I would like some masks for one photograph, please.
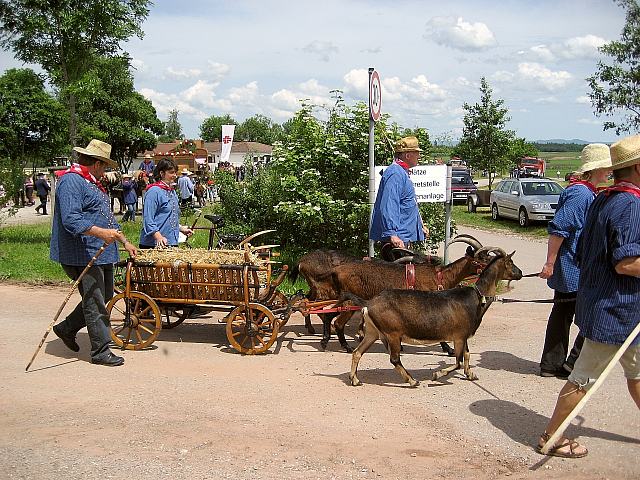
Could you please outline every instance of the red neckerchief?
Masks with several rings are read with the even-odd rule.
[[[398,164],[400,166],[406,171],[408,172],[410,168],[410,166],[405,162],[401,160],[397,159],[395,159],[394,162]]]
[[[74,173],[79,175],[89,182],[97,186],[102,192],[107,193],[106,188],[99,182],[96,179],[89,171],[87,167],[79,164],[74,163],[66,170],[61,173],[60,176],[61,177],[66,174],[70,173]]]
[[[146,189],[147,190],[155,186],[167,191],[172,191],[173,189],[172,187],[168,185],[161,181],[159,181],[148,185]]]
[[[592,183],[588,181],[584,181],[574,180],[575,181],[570,181],[570,185],[568,186],[579,185],[583,185],[590,189],[594,195],[597,194],[597,189]]]
[[[614,185],[603,190],[606,196],[608,196],[614,192],[623,192],[630,193],[640,199],[640,188],[632,183],[623,181],[614,183]]]

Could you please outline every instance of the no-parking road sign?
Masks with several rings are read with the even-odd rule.
[[[373,70],[375,71],[371,72],[369,86],[369,106],[371,119],[374,121],[378,121],[380,117],[381,111],[381,88],[380,79],[377,71]]]

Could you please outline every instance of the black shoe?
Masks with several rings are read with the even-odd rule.
[[[115,355],[111,352],[109,352],[102,358],[92,358],[90,363],[94,364],[108,366],[119,366],[124,364],[124,358]]]
[[[569,372],[568,372],[562,368],[559,369],[554,371],[550,371],[542,370],[540,372],[540,376],[548,378],[549,377],[554,377],[562,379],[567,379],[569,375]]]
[[[59,330],[59,325],[55,325],[53,328],[54,333],[58,336],[69,349],[75,352],[79,352],[80,348],[75,339],[75,335],[73,336],[62,334]]]

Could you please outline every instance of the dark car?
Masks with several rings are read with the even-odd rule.
[[[465,204],[470,193],[477,193],[477,182],[474,182],[472,178],[468,173],[456,170],[452,171],[451,185],[452,203],[460,202]]]

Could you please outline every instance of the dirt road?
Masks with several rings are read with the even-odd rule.
[[[545,459],[531,448],[545,424],[563,381],[536,376],[549,306],[537,304],[496,304],[491,307],[470,346],[479,381],[469,383],[460,373],[436,382],[429,381],[431,370],[451,361],[435,347],[404,347],[403,364],[422,382],[416,390],[405,387],[379,343],[363,358],[359,375],[365,386],[355,388],[347,385],[351,356],[341,352],[334,340],[326,353],[319,350],[320,337],[306,335],[299,315],[292,318],[269,355],[246,358],[229,349],[223,326],[213,318],[192,320],[175,329],[163,331],[151,351],[123,353],[127,361],[123,367],[111,368],[89,365],[87,332],[79,333],[80,354],[73,354],[52,334],[29,373],[23,371],[51,318],[66,295],[66,290],[0,284],[0,350],[4,359],[0,377],[0,477],[34,479],[162,478],[179,479],[316,479],[371,478],[408,479],[443,478],[469,479],[518,478],[637,478],[640,467],[640,415],[628,394],[618,367],[569,430],[590,448],[589,456],[581,460]],[[545,243],[466,230],[476,234],[484,244],[498,244],[509,251],[517,250],[514,259],[526,274],[538,270],[544,258]],[[535,278],[518,281],[506,298],[549,298],[550,292],[541,280]],[[74,296],[66,311],[78,300]],[[456,259],[463,248],[452,253]]]

